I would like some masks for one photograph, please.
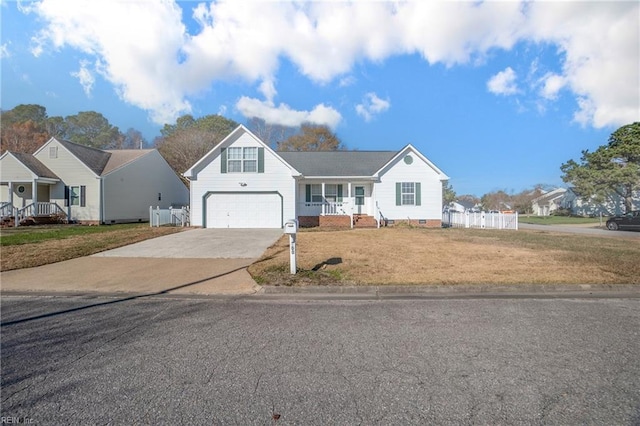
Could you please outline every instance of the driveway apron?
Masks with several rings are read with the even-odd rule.
[[[85,257],[34,268],[2,272],[2,291],[26,291],[88,293],[94,292],[109,293],[121,292],[151,294],[173,293],[178,294],[248,294],[256,292],[259,287],[245,269],[253,262],[283,234],[281,229],[190,229],[185,231],[149,240]]]

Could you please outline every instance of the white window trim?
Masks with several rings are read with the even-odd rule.
[[[227,153],[227,173],[258,173],[258,147],[229,147]],[[240,168],[239,172],[230,165],[234,162],[239,162]],[[240,158],[233,158],[232,153],[238,150],[240,151]],[[246,167],[252,163],[255,165],[254,170],[246,170],[250,167]],[[252,151],[253,150],[254,154],[254,158],[247,158],[249,157],[248,153]]]
[[[401,182],[400,188],[401,188],[400,198],[401,202],[401,205],[416,205],[416,193],[415,182]],[[412,202],[405,202],[405,195],[409,196],[409,194],[412,198]],[[405,191],[405,185],[411,185],[411,190],[409,191]]]
[[[69,204],[72,206],[80,206],[81,191],[81,187],[79,185],[77,186],[69,186]],[[76,191],[78,192],[74,192],[74,189],[78,190]]]

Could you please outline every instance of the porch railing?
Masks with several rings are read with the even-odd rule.
[[[352,209],[349,201],[335,202],[331,202],[328,201],[324,202],[307,202],[299,203],[301,215],[305,216],[306,215],[314,216],[319,215],[352,215]]]
[[[5,218],[3,217],[10,216],[12,217],[15,216],[15,209],[12,204],[13,203],[7,202],[3,202],[1,203],[0,204],[0,217]]]
[[[50,216],[58,214],[61,215],[66,216],[65,211],[57,204],[53,202],[35,202],[37,203],[32,203],[18,210],[18,215],[22,218],[33,216]]]

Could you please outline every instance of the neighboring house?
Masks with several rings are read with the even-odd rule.
[[[583,197],[573,188],[569,188],[559,202],[560,207],[564,208],[570,211],[572,215],[581,216],[600,216],[598,215],[608,216],[619,215],[625,213],[625,204],[623,198],[616,194],[612,194],[603,201],[597,201],[590,197]],[[632,210],[640,210],[640,192],[638,192],[633,199],[633,206]]]
[[[74,222],[106,224],[124,222],[149,221],[149,206],[167,207],[188,205],[188,190],[180,178],[170,167],[157,150],[102,150],[52,138],[32,155],[6,152],[0,158],[0,199],[2,203],[3,216],[15,207],[27,216],[35,216],[60,212],[70,221]]]
[[[301,226],[377,226],[404,221],[421,226],[441,227],[442,214],[442,182],[448,180],[447,176],[413,146],[408,145],[399,151],[375,151],[275,152],[266,144],[241,125],[183,174],[191,181],[191,225],[213,228],[281,228],[288,219],[298,219]]]
[[[541,216],[547,216],[553,213],[562,207],[561,202],[565,196],[567,189],[563,188],[558,188],[551,191],[547,192],[540,196],[532,200],[532,210],[534,215]]]
[[[480,211],[477,204],[473,202],[469,201],[461,200],[450,202],[448,206],[449,211],[462,212],[475,212]]]

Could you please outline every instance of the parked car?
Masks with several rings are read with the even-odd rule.
[[[606,221],[606,227],[610,230],[626,229],[633,230],[640,230],[640,211],[632,211],[623,215],[614,216]]]

